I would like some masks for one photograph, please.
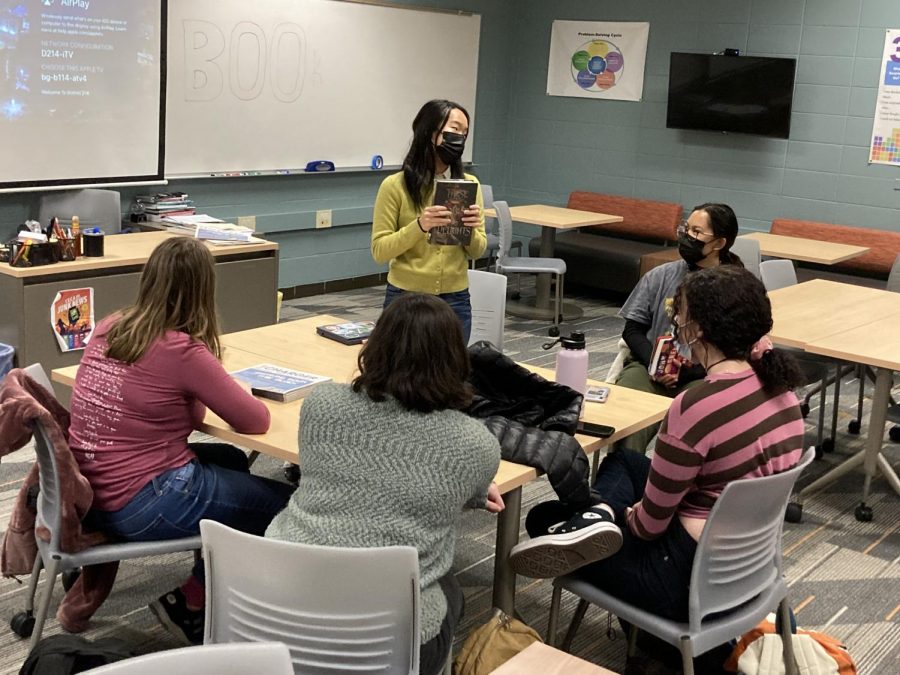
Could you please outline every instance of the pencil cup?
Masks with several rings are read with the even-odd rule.
[[[104,254],[104,232],[81,232],[83,255],[86,257],[102,257]]]

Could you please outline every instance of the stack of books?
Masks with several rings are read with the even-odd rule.
[[[154,222],[163,222],[167,217],[176,216],[189,216],[195,213],[194,203],[189,197],[187,193],[179,192],[172,192],[168,193],[160,193],[136,196],[134,212],[144,215],[147,221]]]

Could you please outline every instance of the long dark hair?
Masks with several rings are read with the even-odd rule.
[[[686,276],[675,293],[674,312],[692,322],[702,331],[701,340],[711,344],[720,350],[725,358],[749,360],[751,349],[757,341],[771,330],[773,322],[770,302],[762,282],[746,269],[733,265],[724,265],[700,270]],[[775,395],[804,384],[804,377],[795,359],[780,349],[773,349],[758,359],[749,361],[761,381],[766,392]]]
[[[738,234],[739,228],[736,215],[730,206],[720,203],[705,203],[693,208],[692,212],[701,211],[707,214],[712,231],[716,238],[723,238],[727,241],[725,245],[719,252],[719,260],[721,264],[728,264],[744,266],[739,256],[730,251]]]
[[[424,195],[430,188],[435,177],[434,133],[442,131],[453,109],[459,109],[469,123],[469,114],[462,106],[452,101],[441,99],[434,99],[424,104],[417,114],[412,123],[413,137],[409,150],[403,163],[404,182],[415,207],[420,211],[424,206]],[[450,164],[451,178],[463,178],[462,159]]]
[[[459,319],[446,302],[431,295],[415,293],[405,293],[385,309],[358,358],[359,375],[351,382],[354,392],[363,392],[374,401],[384,401],[387,396],[392,396],[407,409],[425,413],[446,409],[463,409],[471,402],[472,392],[467,380],[470,372],[470,363]]]

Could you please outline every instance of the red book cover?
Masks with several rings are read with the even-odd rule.
[[[670,335],[664,335],[657,338],[648,369],[650,376],[655,379],[667,375],[678,375],[682,364],[684,360],[678,351],[677,344],[674,337]]]

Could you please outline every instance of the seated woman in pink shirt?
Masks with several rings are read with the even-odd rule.
[[[693,362],[703,365],[707,375],[700,384],[676,396],[662,424],[652,460],[631,450],[616,450],[603,458],[593,490],[595,507],[577,514],[558,501],[537,505],[529,514],[525,526],[532,538],[512,549],[510,563],[519,574],[536,577],[555,577],[577,570],[580,576],[637,607],[676,621],[687,620],[689,585],[696,546],[713,505],[729,482],[780,473],[794,466],[802,456],[804,424],[793,388],[802,383],[802,375],[791,356],[774,348],[766,335],[772,326],[771,306],[762,283],[746,269],[728,265],[693,272],[681,282],[674,301],[676,340],[690,348]]]
[[[285,506],[293,490],[292,486],[250,474],[246,454],[227,444],[188,444],[188,436],[199,426],[208,407],[240,433],[265,433],[270,422],[268,409],[226,373],[220,361],[221,351],[216,313],[214,260],[206,247],[195,238],[175,237],[158,245],[145,266],[135,304],[100,321],[80,362],[71,403],[70,446],[81,470],[94,490],[94,502],[88,517],[90,525],[124,541],[150,541],[198,535],[200,519],[215,520],[244,531],[262,535],[274,515]],[[152,603],[151,608],[164,625],[189,643],[202,643],[204,594],[203,561],[198,561],[188,582]]]

